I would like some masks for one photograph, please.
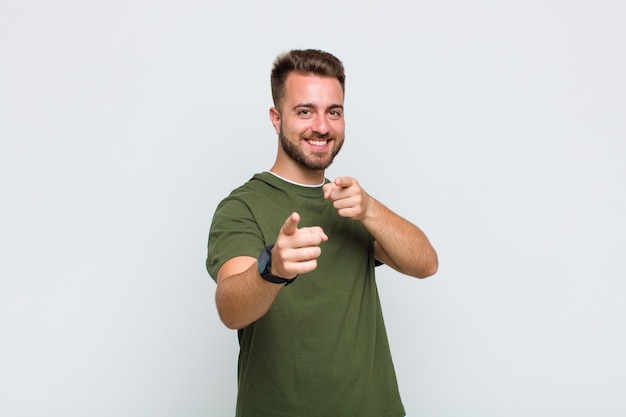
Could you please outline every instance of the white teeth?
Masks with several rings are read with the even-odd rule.
[[[326,145],[328,141],[326,140],[308,140],[308,143],[315,146],[322,146]]]

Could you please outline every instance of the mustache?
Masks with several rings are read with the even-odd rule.
[[[323,140],[334,139],[334,138],[335,137],[328,133],[325,134],[313,133],[309,135],[303,135],[303,137],[310,139],[319,139]]]

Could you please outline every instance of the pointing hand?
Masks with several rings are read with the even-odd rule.
[[[281,228],[272,252],[272,274],[283,278],[290,279],[297,275],[309,272],[313,270],[317,267],[317,259],[321,254],[320,244],[329,239],[320,226],[297,228],[300,218],[300,214],[293,212],[286,220]]]
[[[363,220],[372,204],[373,200],[361,187],[357,181],[351,177],[338,177],[332,183],[328,183],[323,186],[324,198],[332,201],[335,208],[340,216],[358,220]]]

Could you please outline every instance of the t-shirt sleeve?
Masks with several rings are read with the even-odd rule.
[[[264,247],[264,242],[262,234],[250,209],[243,201],[233,198],[227,198],[219,204],[213,217],[209,234],[206,267],[211,277],[216,281],[218,271],[225,262],[237,256],[250,256],[256,258]]]

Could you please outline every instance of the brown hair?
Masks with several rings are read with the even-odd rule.
[[[337,78],[340,83],[342,90],[345,95],[345,79],[344,68],[342,62],[332,54],[319,50],[309,49],[304,50],[292,50],[286,53],[281,54],[275,59],[271,75],[271,88],[273,101],[275,107],[279,108],[284,94],[286,80],[289,74],[294,71],[300,74],[309,74]]]

